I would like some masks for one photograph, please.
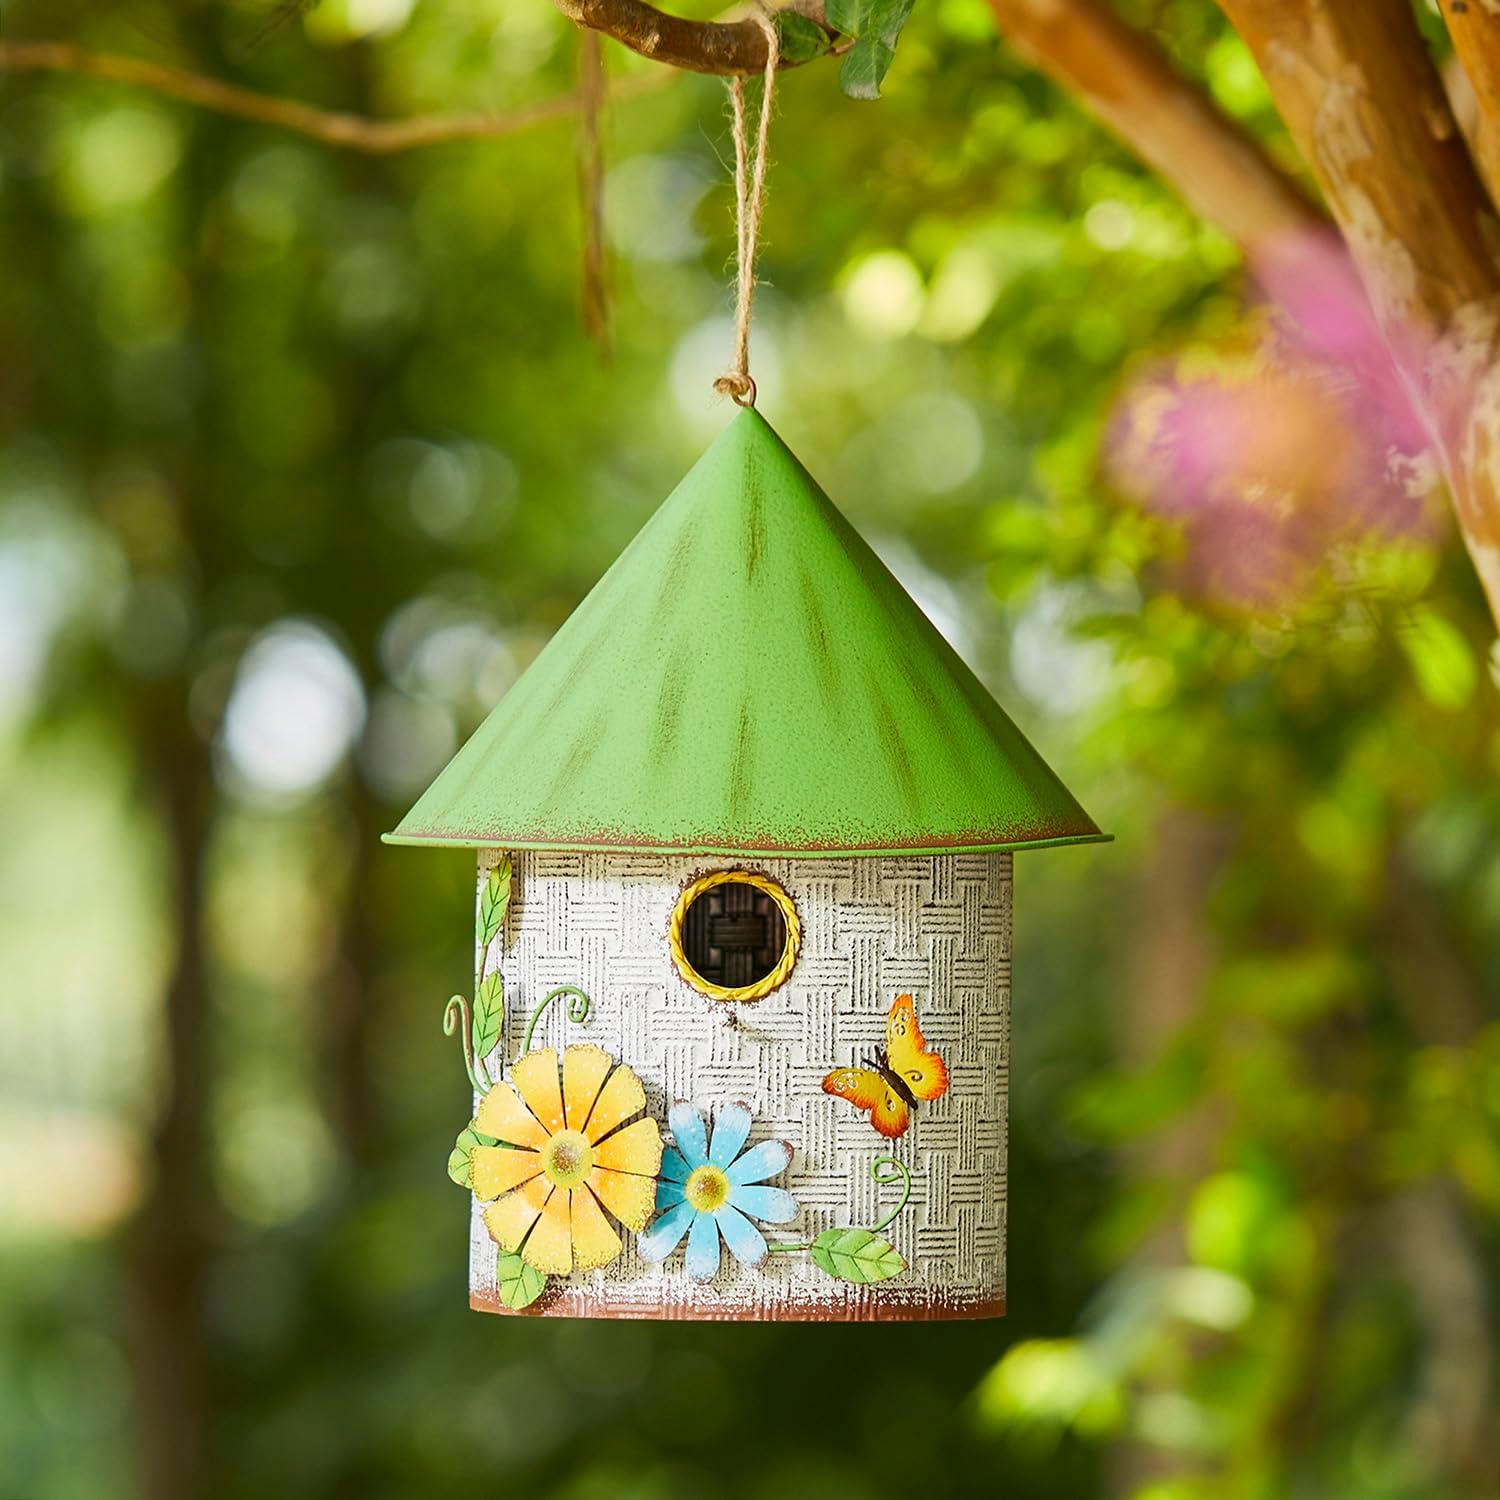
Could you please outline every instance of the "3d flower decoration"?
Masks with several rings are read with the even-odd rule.
[[[621,1254],[622,1242],[603,1210],[634,1232],[643,1228],[651,1214],[663,1147],[657,1121],[646,1117],[627,1124],[644,1106],[645,1094],[637,1075],[591,1043],[569,1046],[563,1054],[560,1079],[557,1050],[550,1048],[525,1053],[512,1067],[509,1084],[499,1082],[484,1095],[474,1124],[478,1132],[505,1144],[472,1148],[471,1184],[480,1201],[494,1200],[483,1215],[494,1241],[539,1272],[558,1275],[606,1266]]]
[[[662,1262],[687,1238],[686,1269],[698,1281],[709,1281],[719,1270],[721,1238],[737,1261],[749,1267],[758,1266],[768,1255],[768,1244],[751,1219],[774,1224],[790,1223],[797,1211],[793,1196],[783,1188],[763,1185],[788,1167],[793,1149],[785,1140],[765,1140],[745,1151],[751,1124],[751,1111],[742,1103],[728,1103],[717,1112],[710,1141],[704,1119],[685,1101],[673,1105],[668,1117],[675,1147],[663,1152],[655,1202],[660,1215],[637,1243],[646,1261]]]

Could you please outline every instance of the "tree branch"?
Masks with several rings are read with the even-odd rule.
[[[1277,106],[1321,186],[1418,409],[1425,418],[1451,489],[1462,533],[1497,622],[1500,618],[1500,276],[1491,248],[1496,236],[1495,216],[1405,0],[1219,0],[1222,7],[1256,57]]]
[[[685,70],[714,75],[750,75],[764,72],[767,55],[766,36],[756,21],[749,18],[733,22],[693,21],[670,15],[643,0],[553,0],[560,12],[576,23],[607,35],[641,56]],[[821,0],[801,0],[787,7],[823,28],[831,42],[837,35],[825,22]],[[800,60],[788,60],[783,50],[779,65],[783,69],[800,66]]]
[[[1473,95],[1474,115],[1471,129],[1467,131],[1479,170],[1493,199],[1500,202],[1500,12],[1483,0],[1438,0],[1456,53]]]
[[[1274,164],[1257,142],[1215,106],[1203,91],[1177,71],[1161,49],[1147,35],[1128,25],[1102,0],[988,0],[1001,33],[1019,53],[1083,103],[1114,134],[1180,192],[1190,207],[1249,251],[1272,237],[1326,227],[1327,221],[1299,185]]]
[[[228,84],[211,78],[124,55],[93,52],[63,41],[0,42],[0,71],[42,70],[79,74],[149,90],[228,115],[297,132],[330,145],[381,155],[463,140],[498,138],[576,113],[581,103],[577,94],[560,95],[499,114],[432,115],[387,121],[321,108]],[[673,75],[649,73],[615,85],[610,94],[615,99],[638,95],[668,82]]]

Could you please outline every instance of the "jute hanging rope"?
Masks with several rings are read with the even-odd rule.
[[[736,75],[729,83],[736,159],[737,296],[736,301],[736,341],[732,369],[714,381],[715,392],[731,396],[740,406],[754,406],[757,386],[749,373],[749,336],[756,280],[755,270],[760,224],[764,203],[768,139],[779,53],[779,34],[773,19],[764,7],[757,4],[752,17],[765,33],[767,48],[760,111],[756,128],[754,162],[750,163],[745,77]]]

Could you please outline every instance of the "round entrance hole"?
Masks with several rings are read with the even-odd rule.
[[[705,875],[686,887],[674,910],[670,932],[673,961],[684,979],[698,991],[715,999],[747,1001],[761,998],[785,982],[792,969],[800,941],[800,926],[794,905],[785,890],[769,878],[740,870]]]

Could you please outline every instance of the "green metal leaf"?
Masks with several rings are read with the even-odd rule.
[[[477,1131],[472,1120],[458,1136],[448,1161],[448,1174],[454,1183],[472,1191],[472,1152],[475,1146],[497,1146],[500,1142]]]
[[[517,1253],[500,1251],[497,1260],[497,1282],[499,1298],[504,1305],[513,1310],[523,1309],[535,1301],[545,1288],[547,1278],[544,1274],[527,1265]]]
[[[779,34],[781,57],[788,62],[805,62],[821,56],[828,51],[831,41],[827,33],[812,20],[793,11],[779,11],[775,18]]]
[[[503,925],[510,899],[512,868],[511,857],[507,852],[491,870],[480,898],[478,914],[478,936],[480,949],[487,949]]]
[[[835,1229],[821,1233],[810,1248],[811,1258],[818,1267],[838,1279],[855,1284],[868,1284],[883,1281],[906,1270],[906,1261],[887,1241],[867,1229]]]
[[[504,997],[502,976],[498,970],[486,975],[476,989],[473,1017],[473,1048],[476,1065],[489,1055],[499,1043],[503,1024]]]
[[[840,85],[847,96],[860,99],[879,98],[881,84],[890,68],[901,32],[909,17],[914,0],[874,0],[868,6],[852,5],[849,10],[863,10],[862,23],[855,33],[857,40],[845,58],[840,71]]]

